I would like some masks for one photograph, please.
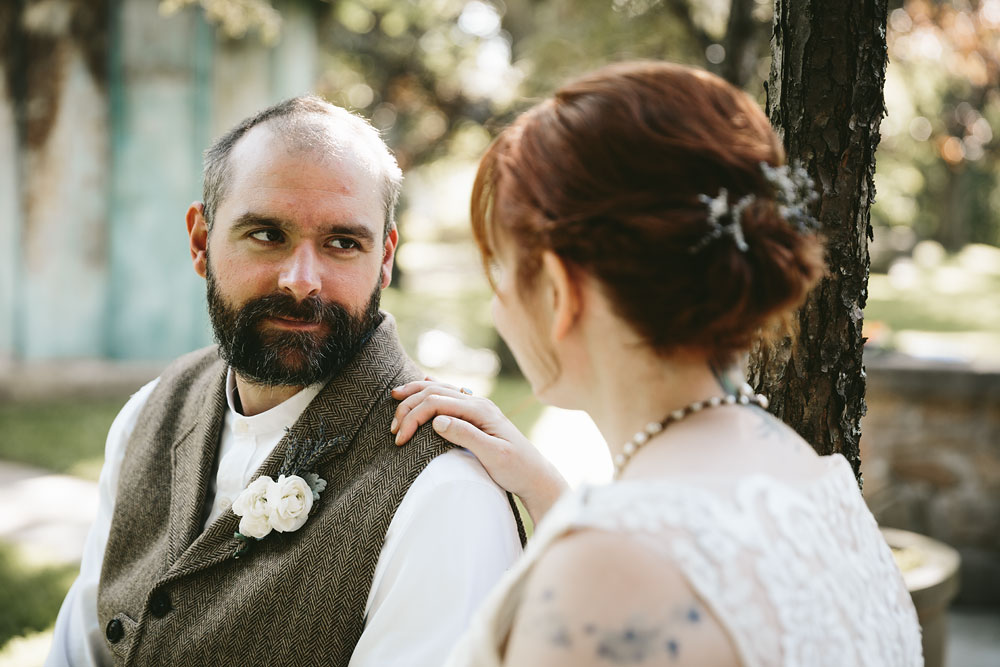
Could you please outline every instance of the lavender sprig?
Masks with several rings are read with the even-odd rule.
[[[331,450],[345,444],[346,439],[342,436],[336,436],[327,440],[322,425],[317,438],[307,438],[300,440],[292,436],[290,430],[286,428],[288,443],[282,465],[279,471],[279,475],[300,475],[309,470],[314,462]]]

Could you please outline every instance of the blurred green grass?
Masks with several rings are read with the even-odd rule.
[[[0,405],[0,460],[21,463],[97,481],[104,456],[104,445],[108,428],[128,397],[117,398],[62,400],[51,402],[19,402]]]
[[[4,602],[0,607],[0,659],[0,665],[11,662],[14,651],[22,652],[23,647],[7,645],[13,639],[48,629],[53,623],[66,592],[77,574],[78,568],[75,564],[61,565],[34,565],[13,545],[0,543],[0,591],[3,591]],[[21,661],[22,666],[28,661]],[[47,641],[45,647],[47,653]]]
[[[988,365],[1000,364],[1000,248],[971,244],[958,253],[949,255],[925,241],[932,253],[915,251],[913,259],[905,259],[892,266],[887,274],[871,274],[869,281],[869,296],[865,312],[865,329],[875,346],[916,356],[984,363]]]
[[[974,281],[970,280],[962,289],[953,289],[935,280],[935,273],[914,280],[914,285],[904,288],[896,288],[886,274],[873,274],[870,279],[869,288],[870,295],[865,311],[865,318],[887,322],[893,330],[910,330],[944,332],[970,332],[975,331],[1000,333],[1000,278],[984,277]]]
[[[103,463],[105,438],[112,421],[126,401],[127,397],[96,400],[61,401],[50,403],[17,403],[0,405],[0,460],[20,463],[96,481]],[[521,430],[527,432],[538,418],[544,406],[533,397],[527,382],[518,377],[499,377],[490,396]]]

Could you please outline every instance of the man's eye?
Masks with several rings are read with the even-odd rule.
[[[355,240],[344,238],[338,238],[330,241],[328,245],[337,249],[348,250],[361,248],[360,246]]]
[[[282,239],[282,235],[280,231],[273,229],[264,229],[253,232],[249,236],[252,238],[261,242],[272,243],[280,242]]]

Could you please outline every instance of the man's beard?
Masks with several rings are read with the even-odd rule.
[[[254,299],[237,308],[231,308],[223,298],[209,265],[206,273],[208,310],[221,357],[247,381],[264,385],[305,386],[327,380],[342,368],[355,354],[381,320],[379,309],[381,290],[377,284],[363,312],[357,317],[338,304],[311,297],[298,302],[289,294],[279,292]],[[320,331],[302,331],[282,330],[266,326],[263,320],[275,317],[320,324]]]

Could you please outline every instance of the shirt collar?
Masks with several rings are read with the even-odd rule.
[[[293,425],[324,386],[323,382],[307,386],[291,397],[271,409],[253,416],[245,416],[239,413],[235,407],[236,386],[235,371],[229,366],[226,382],[226,395],[230,420],[238,432],[259,435],[264,435],[276,432],[281,432]]]

